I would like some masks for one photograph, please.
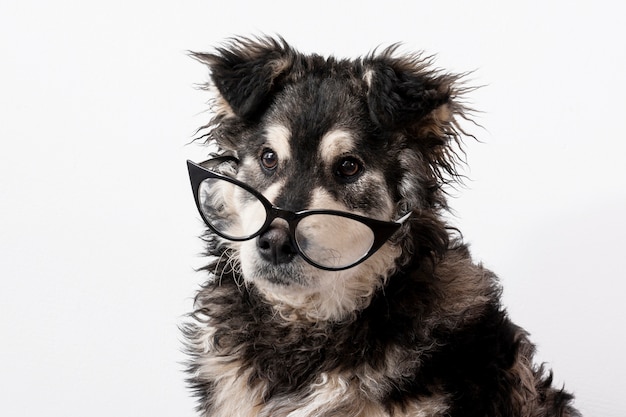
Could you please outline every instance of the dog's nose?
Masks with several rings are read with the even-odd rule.
[[[272,227],[257,237],[257,247],[260,254],[264,259],[276,265],[290,262],[297,253],[297,251],[292,243],[287,229],[282,227]]]

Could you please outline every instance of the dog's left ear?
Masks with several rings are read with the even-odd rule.
[[[244,119],[251,119],[255,117],[276,88],[278,80],[290,67],[293,60],[294,52],[283,39],[264,38],[259,39],[235,38],[230,44],[217,49],[216,53],[191,53],[191,56],[208,66],[211,72],[211,79],[219,94],[218,100],[219,112]]]
[[[421,60],[419,56],[393,57],[396,47],[391,47],[378,56],[372,57],[364,61],[364,77],[368,87],[367,99],[371,119],[380,126],[389,129],[403,128],[408,125],[417,123],[435,110],[444,107],[450,101],[452,94],[452,77],[429,70],[429,61]]]
[[[460,99],[469,89],[463,85],[462,79],[465,74],[450,74],[432,68],[432,59],[424,59],[419,55],[395,56],[396,46],[392,46],[378,55],[373,56],[363,61],[363,76],[367,89],[367,102],[371,119],[383,130],[401,133],[406,142],[407,150],[402,157],[405,180],[399,182],[400,199],[409,207],[418,207],[425,204],[428,208],[446,206],[445,194],[441,190],[442,186],[463,181],[456,168],[462,160],[462,135],[467,135],[460,126],[456,118],[466,119],[469,111]],[[416,167],[428,169],[420,174],[415,174]]]

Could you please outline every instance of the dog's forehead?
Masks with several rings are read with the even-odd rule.
[[[364,95],[355,83],[342,79],[309,75],[289,84],[278,94],[269,111],[265,130],[269,140],[280,143],[283,150],[288,142],[291,154],[302,153],[310,156],[318,153],[320,149],[332,150],[347,149],[349,140],[359,136],[358,132],[368,127],[363,125],[367,115],[367,108]]]

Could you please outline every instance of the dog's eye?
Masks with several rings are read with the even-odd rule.
[[[265,149],[261,156],[261,164],[264,169],[271,171],[275,170],[278,164],[278,157],[276,153],[270,149]]]
[[[336,175],[341,178],[345,180],[352,180],[356,178],[362,171],[362,165],[356,158],[350,157],[346,157],[339,161],[336,167]]]

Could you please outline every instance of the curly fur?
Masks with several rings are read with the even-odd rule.
[[[286,163],[280,183],[288,195],[281,200],[287,205],[305,202],[304,190],[329,182],[319,167],[307,160],[325,133],[337,125],[354,134],[368,166],[383,177],[389,192],[380,198],[391,203],[394,216],[412,209],[413,215],[381,250],[363,264],[341,273],[325,274],[302,268],[313,276],[304,283],[269,283],[248,277],[241,267],[241,246],[207,233],[205,240],[211,261],[205,269],[211,276],[196,295],[194,311],[183,328],[189,356],[189,385],[199,399],[198,411],[204,416],[421,416],[462,416],[575,417],[571,394],[552,387],[552,374],[533,362],[534,349],[525,331],[511,322],[500,302],[501,291],[496,275],[472,261],[467,247],[446,224],[441,214],[448,207],[443,186],[458,180],[457,168],[463,132],[457,121],[468,114],[459,97],[471,89],[463,86],[459,76],[432,69],[432,58],[399,54],[397,45],[353,61],[300,54],[281,38],[235,39],[212,53],[192,53],[193,57],[210,66],[211,80],[207,87],[214,93],[214,117],[202,130],[201,137],[221,151],[237,155],[242,162],[240,174],[263,190],[269,186],[267,176],[251,174],[262,127],[279,122],[292,129],[294,145],[293,166]],[[380,210],[380,202],[367,196],[367,184],[349,188],[345,197],[329,185],[327,194],[346,207],[372,215]]]

